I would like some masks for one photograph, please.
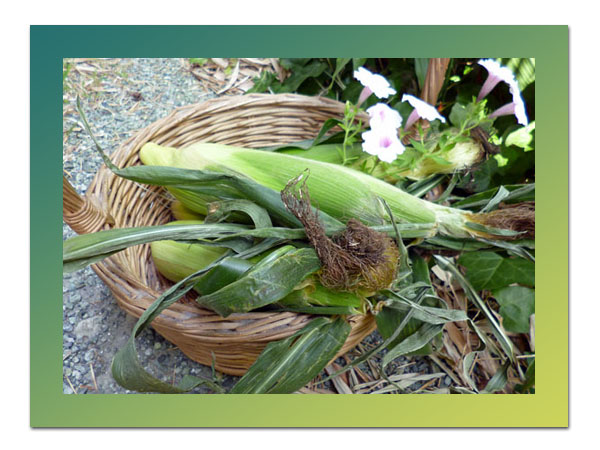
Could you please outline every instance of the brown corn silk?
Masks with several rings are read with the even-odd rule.
[[[386,234],[378,232],[366,226],[356,219],[350,219],[343,231],[330,238],[326,235],[325,228],[319,219],[317,211],[312,208],[306,181],[309,174],[305,172],[289,182],[281,194],[282,200],[287,209],[295,215],[303,225],[310,244],[314,247],[322,266],[319,276],[322,284],[329,289],[340,291],[361,291],[374,292],[389,287],[394,280],[399,256],[398,249],[393,241]]]

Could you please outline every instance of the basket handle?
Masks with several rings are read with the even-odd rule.
[[[91,233],[99,230],[106,224],[114,225],[114,219],[100,207],[93,198],[85,196],[81,197],[72,186],[64,175],[63,178],[63,219],[76,233],[81,234]]]

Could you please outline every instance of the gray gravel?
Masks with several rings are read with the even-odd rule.
[[[101,159],[93,149],[91,139],[83,129],[74,107],[74,100],[79,93],[88,120],[101,146],[109,154],[136,131],[163,117],[179,106],[201,102],[216,95],[208,91],[189,73],[182,59],[125,59],[121,60],[68,60],[64,68],[69,70],[65,79],[63,124],[64,130],[63,163],[64,171],[71,183],[80,194],[84,193],[101,164]],[[89,267],[81,271],[63,276],[63,392],[67,394],[130,393],[113,380],[110,371],[110,364],[117,350],[123,347],[130,335],[135,321],[118,307],[110,291]],[[211,369],[190,360],[173,345],[152,330],[147,328],[136,341],[141,362],[154,375],[167,382],[177,382],[186,374],[211,377]],[[430,373],[434,372],[427,358],[398,358],[387,373]],[[227,390],[235,383],[235,377],[217,374],[219,383]],[[63,228],[63,239],[75,236],[74,232],[65,224]],[[375,345],[381,339],[376,332],[364,342]],[[369,367],[364,364],[360,368],[369,373]],[[208,392],[199,387],[193,393]],[[323,388],[332,388],[328,382]],[[421,383],[411,386],[417,389]],[[445,379],[441,384],[447,386]]]

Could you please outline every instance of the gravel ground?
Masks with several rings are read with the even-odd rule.
[[[186,61],[179,59],[126,59],[122,60],[67,60],[64,65],[63,152],[63,168],[70,182],[80,194],[84,193],[101,164],[101,159],[92,147],[92,140],[82,128],[74,106],[74,100],[79,94],[88,120],[101,146],[109,154],[136,131],[163,117],[179,106],[201,102],[216,96],[207,90],[187,69]],[[120,393],[132,393],[118,386],[110,374],[110,365],[115,352],[123,347],[130,335],[135,319],[120,310],[110,291],[89,267],[63,277],[63,392],[67,394]],[[138,354],[143,365],[154,375],[167,382],[177,382],[186,374],[211,377],[211,369],[189,359],[174,346],[152,330],[147,328],[137,340]],[[396,359],[387,374],[430,374],[439,371],[425,358],[402,358]],[[233,377],[217,374],[218,381],[228,390],[237,380]],[[374,333],[362,343],[368,347],[380,341],[378,334]],[[74,232],[65,224],[63,228],[63,240],[74,236]],[[442,375],[438,387],[450,385],[450,378]],[[325,383],[318,388],[336,391],[336,387],[331,383]],[[365,372],[372,374],[368,364],[360,366]],[[425,383],[421,381],[410,386],[414,390]],[[208,392],[198,387],[193,393]],[[344,364],[344,360],[339,358],[338,363]]]

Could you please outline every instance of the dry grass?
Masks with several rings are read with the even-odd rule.
[[[464,322],[448,322],[444,328],[442,348],[430,356],[433,362],[443,370],[454,382],[456,386],[471,390],[471,380],[478,389],[482,389],[500,368],[501,364],[497,349],[489,347],[476,353],[475,361],[465,374],[464,366],[465,358],[469,353],[477,351],[481,344],[480,340],[476,333]],[[494,336],[487,322],[469,302],[464,292],[459,285],[452,282],[450,274],[441,270],[438,266],[434,266],[432,272],[435,276],[432,281],[438,296],[446,302],[450,309],[465,311],[473,320],[476,326],[487,335],[489,342],[496,344]],[[517,359],[524,374],[528,359],[521,356],[526,352],[534,352],[533,341],[533,325],[528,339],[520,335],[508,333],[514,345]],[[508,381],[504,389],[498,393],[514,393],[514,387],[522,381],[512,366],[508,372]],[[497,306],[488,299],[488,305],[501,324],[501,318],[497,311]]]
[[[253,79],[259,77],[263,71],[275,73],[281,82],[289,75],[280,65],[278,59],[274,58],[245,58],[233,59],[211,58],[205,60],[200,63],[195,63],[191,60],[186,61],[188,68],[194,77],[202,84],[204,88],[213,92],[217,95],[242,95],[254,86]]]

